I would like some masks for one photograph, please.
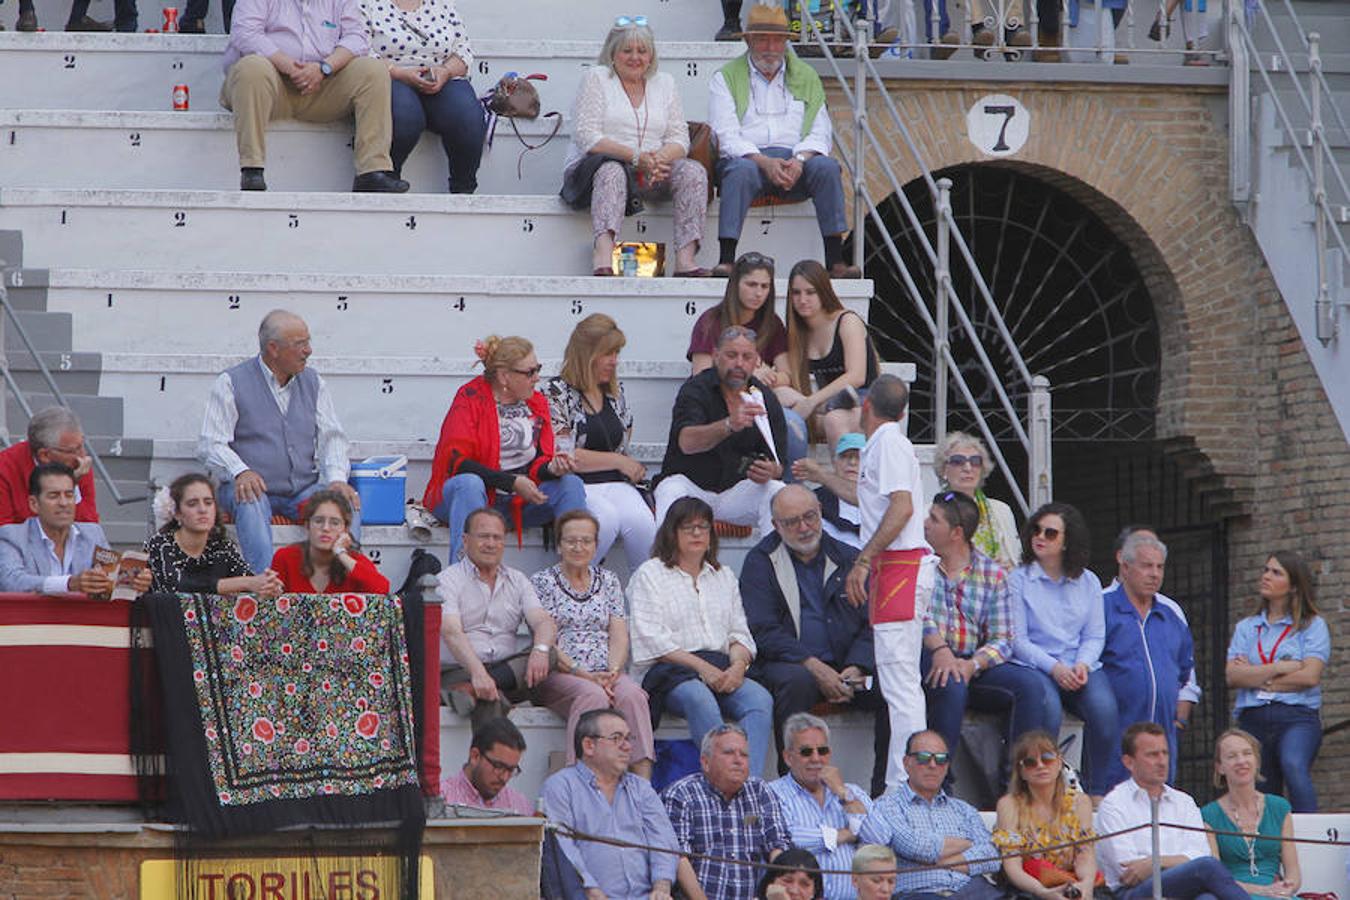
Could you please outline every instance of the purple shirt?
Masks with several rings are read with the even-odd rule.
[[[230,38],[222,66],[226,71],[243,56],[253,54],[270,57],[280,50],[299,62],[316,62],[327,58],[340,45],[357,57],[367,56],[369,51],[368,31],[358,0],[239,0],[233,11]]]
[[[509,811],[522,816],[534,816],[534,810],[529,801],[520,793],[507,785],[490,801],[484,800],[466,776],[461,768],[455,775],[442,781],[440,787],[441,795],[447,803],[482,809]]]

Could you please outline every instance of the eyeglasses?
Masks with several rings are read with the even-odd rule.
[[[678,526],[677,530],[681,533],[693,536],[702,535],[708,533],[711,529],[711,524],[704,522],[691,522]]]
[[[929,765],[944,766],[948,764],[950,760],[950,754],[946,752],[920,751],[915,751],[908,754],[918,765]]]
[[[1033,527],[1032,532],[1033,536],[1043,536],[1048,540],[1054,540],[1060,536],[1062,532],[1060,528],[1042,526],[1038,524]]]
[[[633,741],[633,735],[629,733],[616,732],[609,735],[596,735],[590,736],[596,740],[606,740],[611,741],[620,746],[627,744],[631,745]]]
[[[50,452],[74,456],[83,453],[84,449],[83,444],[72,448],[63,447],[59,446],[47,448]]]
[[[622,15],[615,18],[614,25],[616,28],[639,27],[646,27],[648,24],[648,18],[644,15],[630,16]]]
[[[1042,752],[1037,756],[1027,756],[1018,761],[1020,765],[1023,769],[1031,769],[1051,765],[1060,759],[1058,752],[1047,750]]]
[[[511,765],[497,760],[486,754],[482,754],[482,758],[490,764],[497,772],[510,774],[512,776],[519,775],[522,770],[518,765]]]
[[[539,375],[542,369],[542,365],[536,364],[535,366],[528,369],[510,369],[511,372],[530,378],[534,378]]]
[[[813,526],[819,522],[821,517],[819,511],[811,510],[798,516],[785,519],[774,519],[775,523],[787,530],[794,530],[802,525]]]
[[[775,262],[773,258],[758,252],[752,251],[744,254],[736,260],[737,265],[744,267],[753,268],[766,267],[771,269],[775,267]]]
[[[595,545],[596,541],[595,537],[586,536],[584,537],[576,537],[562,538],[559,542],[562,546],[572,548],[580,548],[589,547]]]
[[[832,749],[827,745],[816,747],[812,747],[806,746],[798,748],[797,752],[804,758],[811,758],[814,754],[823,757],[830,755]]]
[[[982,468],[984,461],[982,455],[978,454],[967,455],[953,454],[947,458],[946,463],[948,466],[960,468],[969,465],[974,468]]]

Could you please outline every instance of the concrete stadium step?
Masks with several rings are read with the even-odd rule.
[[[72,344],[72,317],[71,313],[17,309],[16,314],[17,321],[39,352],[47,350],[58,351],[69,350]],[[4,331],[4,348],[7,353],[21,351],[25,348],[20,331],[7,321]]]
[[[111,396],[65,395],[65,399],[70,407],[80,419],[86,436],[117,439],[123,435],[123,401],[121,397]],[[7,394],[5,398],[7,422],[13,434],[21,434],[26,427],[27,420],[16,398]],[[56,399],[52,394],[41,391],[33,391],[24,396],[30,407],[36,411],[48,406],[57,405]]]
[[[561,359],[573,323],[596,311],[612,315],[626,334],[625,359],[683,361],[691,327],[698,315],[721,300],[726,282],[719,279],[686,279],[504,276],[439,276],[224,272],[190,273],[133,269],[54,269],[44,273],[46,308],[73,316],[73,346],[115,353],[252,353],[257,324],[270,309],[285,307],[308,319],[318,356],[442,356],[467,359],[473,340],[491,334],[525,333],[542,359]],[[835,281],[834,288],[847,307],[867,316],[873,282],[867,280]],[[785,307],[786,279],[777,279],[779,312]],[[391,314],[418,327],[388,328]]]
[[[494,0],[459,0],[457,8],[476,49],[480,42],[507,38],[538,41],[561,40],[597,41],[602,40],[618,15],[633,15],[632,3],[622,0],[592,0],[567,6],[562,16],[557,0],[520,0],[507,4]],[[721,23],[720,9],[706,0],[660,0],[642,9],[659,39],[671,41],[710,41]],[[52,33],[64,28],[70,6],[69,0],[37,0],[36,7],[40,25]],[[160,4],[141,2],[139,28],[160,28]],[[224,31],[218,2],[211,2],[206,20],[207,30],[215,35]],[[109,21],[113,18],[112,3],[107,0],[94,0],[89,15]],[[12,28],[15,5],[0,5],[5,27]],[[180,15],[186,4],[179,2]]]
[[[208,190],[238,192],[239,168],[232,114],[224,112],[112,112],[77,110],[0,110],[0,155],[7,187]],[[287,120],[269,126],[267,180],[272,190],[350,192],[353,176],[351,122],[316,124]],[[499,127],[493,146],[485,150],[479,172],[479,194],[557,194],[569,139],[566,128],[552,141],[520,158],[524,148],[507,123]],[[416,193],[447,194],[447,160],[437,137],[425,134],[402,170]],[[553,127],[542,120],[521,125],[522,136],[532,144],[540,144]],[[81,161],[73,161],[67,154],[68,147],[81,146]],[[87,164],[90,157],[100,160],[98,165]]]
[[[591,228],[589,214],[570,211],[557,196],[368,195],[356,194],[14,189],[0,188],[0,213],[7,226],[24,231],[26,264],[35,267],[73,266],[114,269],[136,262],[140,267],[184,271],[358,271],[368,274],[488,274],[494,269],[508,269],[510,274],[577,275],[590,272]],[[811,203],[752,210],[742,236],[739,251],[759,250],[786,260],[822,257],[823,247]],[[670,204],[662,204],[625,221],[620,239],[665,241],[673,256]],[[717,260],[716,203],[710,209],[699,264],[712,266]],[[243,254],[236,240],[241,234],[253,236]]]
[[[219,94],[223,80],[221,62],[228,38],[223,35],[87,34],[0,32],[0,108],[172,111],[173,87],[187,84],[191,109],[206,112],[220,111]],[[547,81],[535,81],[544,113],[556,109],[568,117],[584,71],[596,63],[604,31],[584,40],[474,40],[475,68],[471,75],[475,91],[481,96],[506,72],[547,75]],[[714,43],[706,41],[699,43],[661,42],[658,47],[658,67],[674,76],[688,119],[701,120],[706,117],[707,79],[721,64],[744,50],[738,43]]]

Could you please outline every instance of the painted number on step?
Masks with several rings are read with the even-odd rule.
[[[288,214],[288,228],[295,229],[299,227],[300,221],[298,214]]]
[[[21,270],[16,269],[9,272],[9,282],[11,287],[21,287],[23,284],[23,274]]]
[[[76,56],[73,54],[66,54],[63,58],[63,69],[76,69]]]
[[[114,297],[113,293],[107,293],[107,307],[112,309],[114,302]]]
[[[404,224],[407,229],[414,230],[417,228],[417,221],[415,215],[409,215]]]
[[[231,310],[239,310],[241,307],[241,300],[240,295],[229,295],[227,298],[227,307]]]
[[[479,74],[486,75],[489,73],[489,64],[487,60],[480,60],[478,62],[478,70]]]
[[[696,305],[694,301],[690,300],[685,303],[684,310],[687,315],[692,316],[696,314]]]
[[[339,295],[337,298],[337,303],[336,308],[340,311],[345,311],[349,309],[349,297],[345,295]]]
[[[582,301],[578,299],[574,299],[571,303],[571,312],[575,315],[580,315],[583,310],[583,305]]]
[[[129,136],[129,142],[132,147],[140,147],[142,144],[142,138],[140,132],[132,132]]]
[[[171,69],[176,71],[184,69],[184,64],[183,60],[179,59],[174,59],[171,64]]]
[[[173,227],[179,228],[186,227],[187,221],[187,212],[179,211],[174,213],[173,218]]]
[[[393,393],[394,389],[393,378],[382,378],[381,383],[380,392],[387,395]]]
[[[159,382],[159,392],[165,392],[166,388],[166,376],[162,375]]]
[[[9,138],[8,143],[12,146],[16,144],[17,133],[16,130],[11,130],[9,133]]]
[[[698,70],[698,65],[697,61],[689,61],[687,64],[687,76],[692,77],[697,77],[699,73]]]
[[[60,221],[61,225],[68,225],[68,211],[63,209],[61,212]]]
[[[365,554],[370,561],[377,566],[381,564],[382,560],[382,551],[378,548],[371,548],[365,551]]]
[[[71,355],[68,353],[60,353],[58,365],[60,370],[65,371],[69,371],[72,367],[73,363]]]
[[[532,233],[535,228],[534,220],[530,218],[524,218],[522,224],[522,231],[526,233]]]
[[[108,451],[109,455],[114,456],[121,456],[123,453],[122,441],[119,439],[113,442]]]
[[[967,115],[968,139],[984,154],[998,157],[1014,155],[1023,147],[1029,135],[1030,115],[1024,106],[1014,97],[1006,95],[986,95],[978,100],[970,109]]]
[[[635,220],[635,229],[640,234],[646,234],[648,227],[646,220],[640,219]]]
[[[466,309],[466,300],[464,296],[459,296],[456,301],[452,303],[452,309],[463,313]]]
[[[1339,832],[1337,828],[1333,827],[1330,827],[1326,829],[1327,839],[1334,842],[1339,841]]]
[[[761,229],[761,235],[769,235],[771,226],[773,221],[772,219],[761,219],[759,222]]]

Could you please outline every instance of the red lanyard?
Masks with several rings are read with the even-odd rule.
[[[1260,634],[1262,630],[1270,626],[1259,626],[1257,638],[1257,651],[1262,664],[1272,664],[1275,660],[1275,655],[1281,643],[1293,628],[1292,623],[1285,626],[1284,630],[1277,639],[1268,657],[1263,650]]]

